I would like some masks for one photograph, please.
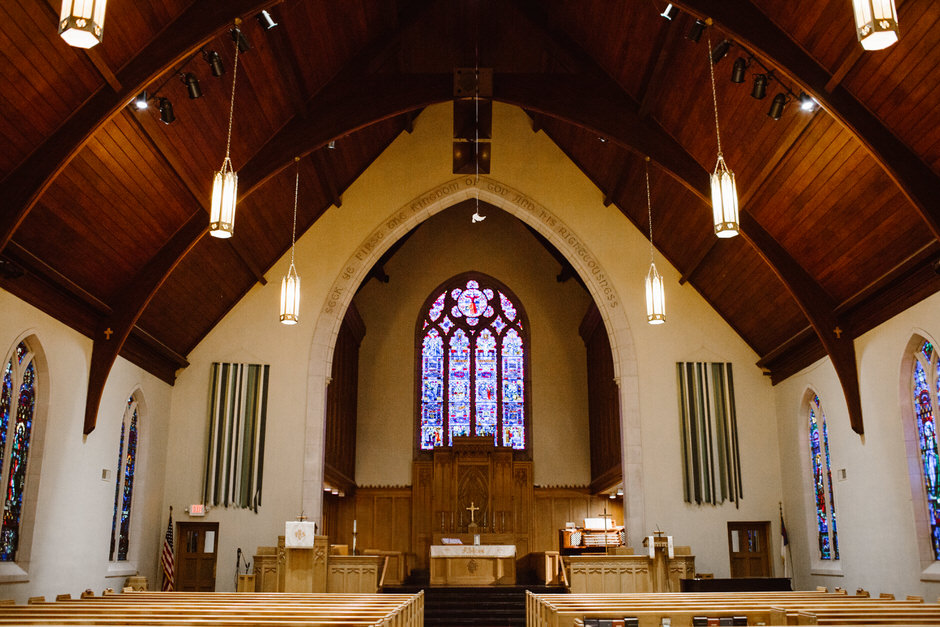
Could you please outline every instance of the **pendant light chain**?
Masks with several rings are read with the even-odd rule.
[[[295,176],[295,191],[294,202],[293,221],[292,236],[291,259],[291,266],[294,266],[294,256],[296,232],[297,213],[299,189],[299,158],[295,158],[295,163],[297,164]]]
[[[710,33],[710,28],[706,29],[708,47],[706,51],[708,56],[711,82],[711,89],[713,100],[713,105],[716,128],[716,135],[718,151],[718,156],[719,160],[722,160],[722,154],[717,106],[717,99],[714,74],[712,52]]]
[[[233,75],[232,90],[230,102],[230,114],[227,139],[226,152],[226,160],[229,160],[233,120],[234,106],[235,88],[236,84],[238,61],[239,49],[237,39],[235,45],[235,54],[233,66]]]
[[[649,231],[650,253],[651,263],[654,259],[654,250],[652,234],[651,200],[650,192],[649,173],[649,159],[648,155],[645,159],[646,165],[646,189],[648,205],[648,221]]]

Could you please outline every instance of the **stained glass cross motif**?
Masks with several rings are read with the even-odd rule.
[[[525,383],[526,339],[522,329],[522,316],[517,305],[504,288],[498,288],[486,278],[454,280],[432,296],[419,324],[421,376],[419,386],[420,408],[418,432],[419,447],[423,450],[452,445],[453,437],[465,435],[492,436],[495,445],[522,449],[526,448]]]

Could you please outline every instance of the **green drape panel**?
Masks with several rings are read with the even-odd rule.
[[[257,512],[261,503],[264,441],[269,372],[269,365],[228,363],[213,363],[210,380],[210,403],[203,503],[216,506],[250,508]]]
[[[728,500],[736,503],[743,497],[738,443],[732,370],[731,363],[678,362],[677,367],[677,379],[683,471],[683,485],[684,497],[687,502],[718,504]]]

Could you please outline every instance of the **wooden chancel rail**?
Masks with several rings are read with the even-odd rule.
[[[893,627],[904,625],[940,625],[940,605],[916,600],[892,600],[818,592],[784,592],[605,594],[527,594],[527,627],[583,627],[594,624],[593,619],[619,620],[634,618],[633,627],[660,627],[667,617],[673,627],[693,627],[703,620],[716,619],[723,625],[889,625]]]
[[[0,606],[0,625],[97,625],[199,627],[219,626],[254,627],[316,626],[325,625],[395,627],[423,627],[424,603],[423,591],[413,595],[373,594],[331,594],[130,592],[75,600],[30,605]]]

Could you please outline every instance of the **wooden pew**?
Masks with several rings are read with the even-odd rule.
[[[764,624],[786,625],[799,623],[798,616],[803,611],[807,616],[815,616],[819,624],[838,624],[839,616],[829,613],[846,607],[846,624],[854,624],[857,617],[869,616],[884,624],[894,624],[906,621],[916,624],[931,620],[940,625],[939,606],[927,606],[915,601],[888,601],[862,596],[808,592],[767,592],[763,593],[609,595],[527,595],[527,626],[532,627],[572,627],[576,618],[611,618],[636,617],[640,627],[660,627],[664,618],[670,619],[672,627],[691,627],[694,616],[721,618],[743,617],[749,625]]]
[[[199,627],[229,626],[238,627],[283,627],[297,625],[334,625],[400,627],[421,627],[423,623],[423,593],[412,595],[348,594],[261,594],[133,592],[119,595],[111,595],[26,606],[0,607],[0,625],[53,625],[62,624],[105,625]]]

